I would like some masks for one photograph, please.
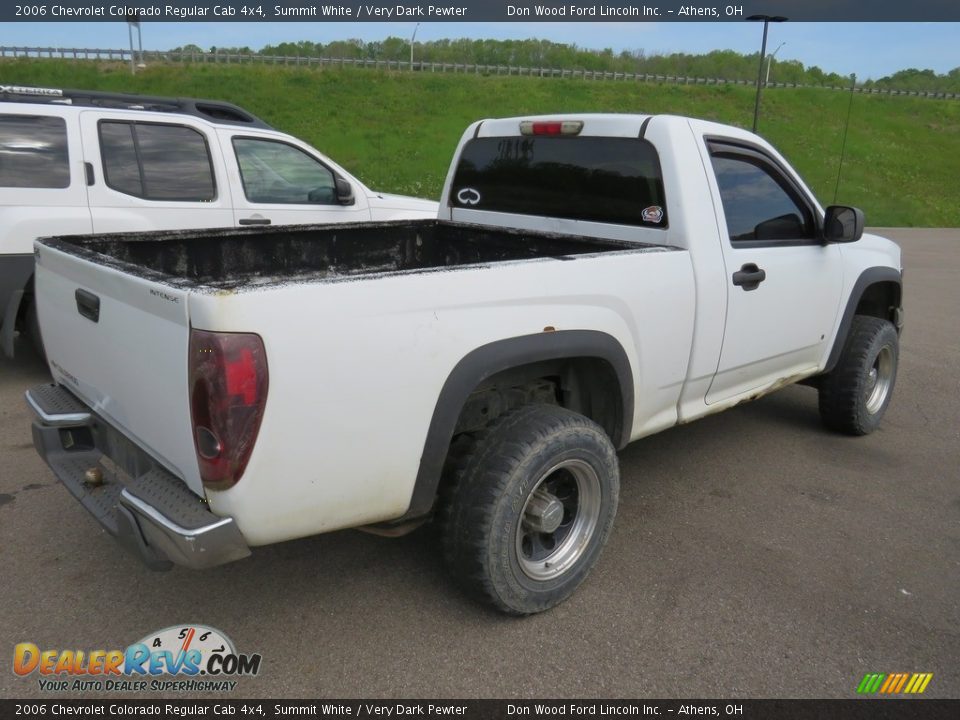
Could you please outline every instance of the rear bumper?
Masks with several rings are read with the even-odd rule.
[[[217,516],[210,512],[204,500],[196,495],[178,478],[154,462],[149,456],[101,418],[62,386],[41,385],[26,392],[27,403],[36,416],[32,428],[34,446],[59,480],[111,535],[153,569],[168,569],[172,563],[200,570],[249,556],[250,551],[234,520]]]

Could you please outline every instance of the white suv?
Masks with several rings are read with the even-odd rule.
[[[276,130],[238,106],[216,101],[2,85],[0,89],[0,351],[12,357],[16,329],[28,330],[39,341],[32,300],[33,240],[41,236],[126,231],[280,224],[303,224],[436,218],[437,202],[375,192],[311,146]]]

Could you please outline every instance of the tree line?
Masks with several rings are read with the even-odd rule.
[[[539,39],[514,40],[470,39],[462,38],[417,42],[414,49],[415,62],[545,68],[728,79],[753,81],[757,77],[759,53],[744,54],[729,50],[717,50],[704,54],[672,53],[668,54],[648,53],[641,49],[616,53],[610,49],[596,50]],[[389,37],[383,40],[367,41],[356,39],[339,40],[324,44],[305,40],[268,45],[256,51],[248,47],[212,47],[205,51],[196,44],[175,48],[171,52],[200,53],[204,52],[293,57],[315,57],[403,61],[410,60],[410,40],[398,37]],[[960,66],[943,75],[932,70],[909,68],[876,80],[857,81],[857,85],[864,88],[911,90],[931,92],[960,92]],[[769,82],[827,86],[845,86],[850,84],[851,78],[794,60],[767,59],[770,64]]]

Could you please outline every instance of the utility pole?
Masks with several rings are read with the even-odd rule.
[[[136,27],[138,36],[139,56],[142,63],[142,35],[140,25],[140,15],[136,10],[132,10],[127,13],[126,18],[128,26],[128,32],[130,52],[130,63],[131,73],[135,75],[137,66],[136,59],[136,54],[134,50],[133,37],[133,28]]]
[[[415,39],[420,23],[416,23],[414,31],[411,38],[410,51],[410,70],[413,71],[414,55],[414,49]]]
[[[770,22],[782,22],[789,19],[783,16],[757,15],[753,15],[746,18],[751,21],[763,21],[763,33],[756,88],[756,92],[755,105],[752,130],[755,134],[757,131],[761,92],[764,69],[764,60],[766,52],[766,48],[768,32],[768,26]]]
[[[130,66],[131,74],[136,74],[135,56],[133,48],[133,30],[132,32],[133,23],[128,20],[128,32],[130,52]]]

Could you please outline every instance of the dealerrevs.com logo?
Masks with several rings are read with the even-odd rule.
[[[19,643],[14,647],[13,672],[22,677],[37,675],[40,690],[53,692],[100,691],[136,692],[141,691],[179,691],[186,692],[209,691],[231,691],[237,686],[237,676],[255,676],[260,672],[262,655],[237,653],[232,641],[222,632],[214,628],[197,624],[185,624],[165,628],[150,634],[123,650],[76,650],[40,649],[36,644],[28,642]]]

